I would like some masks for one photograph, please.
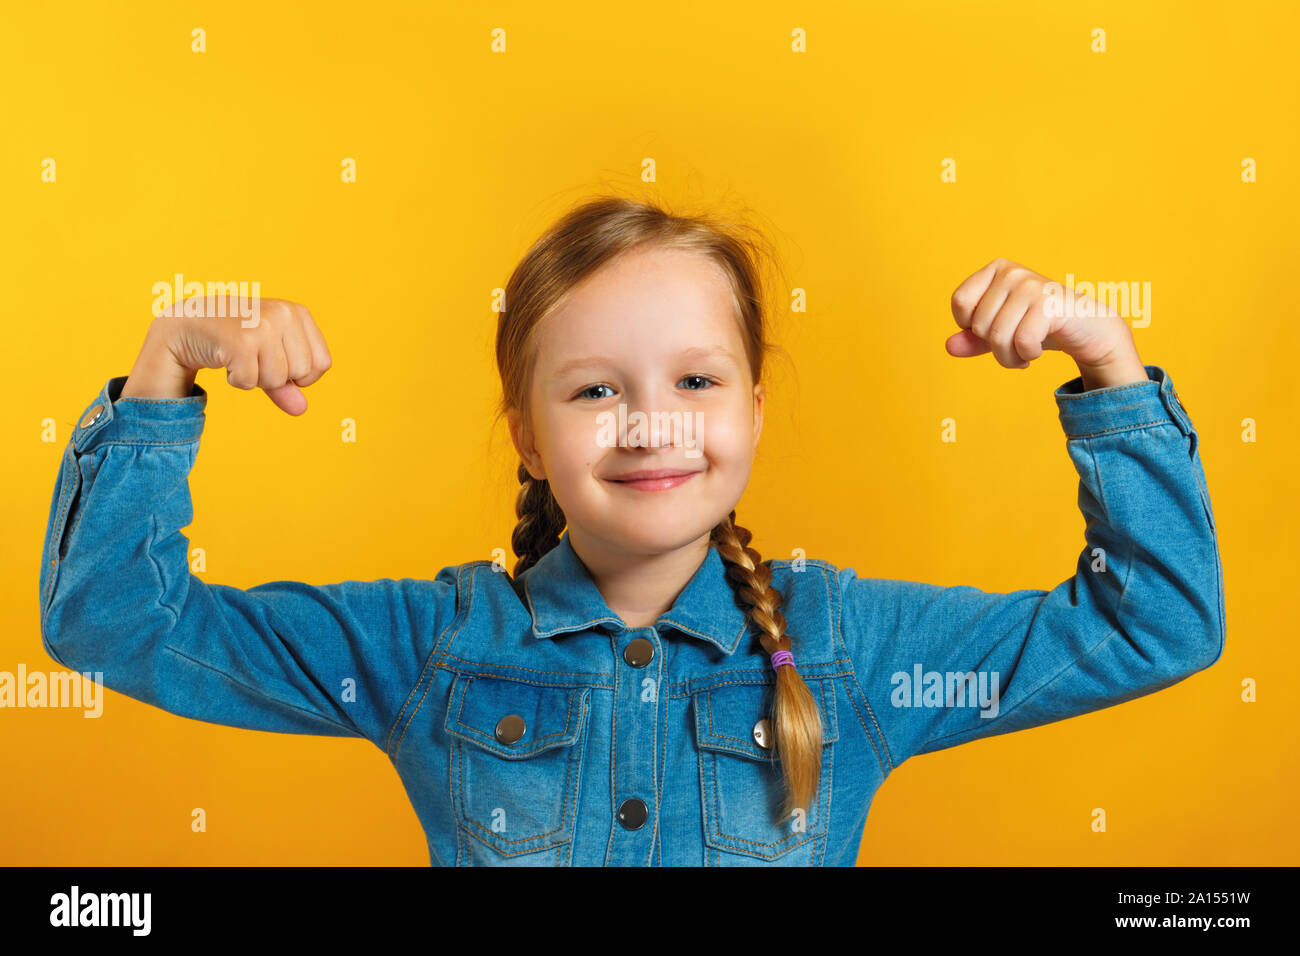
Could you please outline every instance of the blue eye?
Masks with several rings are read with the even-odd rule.
[[[707,383],[704,387],[687,388],[691,391],[702,391],[717,385],[717,381],[708,376],[700,374],[694,374],[683,377],[682,382],[694,379]],[[584,398],[599,400],[607,396],[594,396],[589,393],[596,389],[608,389],[612,391],[611,387],[603,383],[596,383],[577,393],[574,397],[579,399]]]
[[[698,379],[708,383],[710,387],[717,384],[716,380],[704,375],[698,374],[693,374],[685,377],[682,381],[685,381],[689,379]],[[697,388],[695,389],[687,389],[697,391],[708,390],[704,388]]]

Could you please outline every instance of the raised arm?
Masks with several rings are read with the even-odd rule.
[[[1214,524],[1194,430],[1163,367],[1147,366],[1149,382],[1083,392],[1078,377],[1055,391],[1070,457],[1079,475],[1078,504],[1085,521],[1085,542],[1072,575],[1052,589],[991,593],[976,588],[859,577],[853,568],[840,570],[841,624],[859,685],[877,717],[895,766],[909,757],[984,737],[1032,727],[1117,704],[1167,687],[1219,660],[1225,640],[1221,567]]]
[[[121,397],[126,377],[111,378],[83,413],[64,453],[50,509],[40,576],[41,634],[46,651],[65,668],[101,675],[105,686],[174,714],[244,728],[292,733],[365,737],[387,752],[389,737],[439,633],[456,613],[457,569],[447,567],[433,579],[350,581],[320,586],[293,581],[274,581],[245,590],[206,582],[189,570],[189,541],[181,531],[193,518],[188,480],[203,429],[207,392],[183,376],[157,377],[151,360],[137,362],[139,391],[157,396],[176,386],[188,388],[185,397]],[[281,391],[283,401],[295,401],[293,393]]]
[[[1104,708],[1169,686],[1219,660],[1226,640],[1222,572],[1215,526],[1195,430],[1164,368],[1139,363],[1127,323],[1112,314],[1085,318],[1052,315],[1042,309],[1045,278],[999,259],[965,281],[953,298],[954,315],[964,331],[949,339],[950,353],[969,356],[993,351],[1003,367],[1022,368],[1049,347],[1068,351],[1081,373],[1054,392],[1068,453],[1079,477],[1077,502],[1084,519],[1085,544],[1072,574],[1053,589],[991,593],[970,587],[859,577],[853,568],[840,570],[841,626],[860,688],[875,713],[895,767],[911,756]]]

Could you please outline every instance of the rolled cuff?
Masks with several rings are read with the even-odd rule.
[[[128,376],[120,376],[108,379],[97,398],[87,406],[80,417],[71,442],[78,452],[86,452],[105,443],[150,444],[179,444],[197,441],[203,430],[207,392],[195,382],[188,397],[176,399],[158,399],[135,397],[119,398]]]
[[[1104,433],[1144,427],[1173,422],[1185,436],[1193,433],[1193,425],[1174,388],[1168,373],[1159,365],[1143,365],[1149,377],[1148,381],[1088,390],[1084,389],[1082,377],[1078,376],[1060,386],[1054,393],[1063,430],[1070,439],[1093,437]]]

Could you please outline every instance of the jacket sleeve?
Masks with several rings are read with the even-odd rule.
[[[991,593],[976,588],[859,577],[852,567],[838,571],[841,627],[858,684],[878,720],[892,763],[985,737],[1033,727],[1124,702],[1170,686],[1220,659],[1225,641],[1222,573],[1214,521],[1194,428],[1163,367],[1147,365],[1149,381],[1085,391],[1078,376],[1054,392],[1068,452],[1079,476],[1078,504],[1084,519],[1085,546],[1070,577],[1052,589]]]
[[[434,579],[351,581],[321,586],[278,580],[246,589],[208,583],[190,571],[188,538],[180,531],[193,520],[188,480],[203,427],[207,393],[196,385],[187,399],[118,398],[126,377],[111,378],[80,419],[64,451],[50,509],[40,573],[41,631],[44,648],[59,665],[91,676],[113,690],[180,716],[247,729],[300,734],[365,737],[390,754],[390,731],[405,708],[440,630],[456,615],[458,567],[443,568]]]

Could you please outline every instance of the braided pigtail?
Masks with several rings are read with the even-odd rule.
[[[512,548],[519,558],[514,567],[512,577],[517,578],[559,543],[559,537],[567,523],[563,512],[551,491],[547,479],[534,479],[522,461],[518,468],[518,477],[522,487],[516,498],[517,522],[512,534]]]
[[[791,662],[777,665],[772,720],[774,747],[782,765],[786,796],[781,816],[788,819],[798,807],[807,811],[816,791],[821,767],[823,730],[820,713],[813,695]],[[768,655],[792,649],[781,607],[784,598],[780,591],[771,585],[771,568],[749,544],[752,536],[748,530],[734,523],[735,510],[711,532],[711,539],[727,567],[727,577],[737,601],[757,631],[759,642]]]

